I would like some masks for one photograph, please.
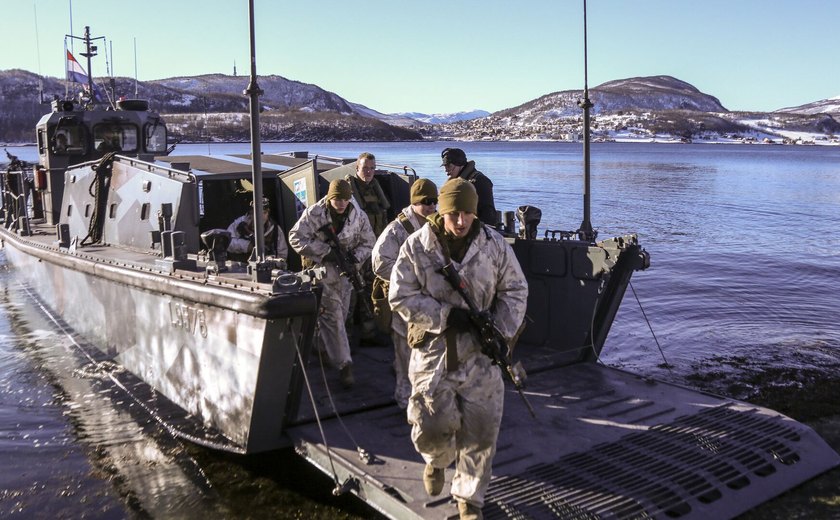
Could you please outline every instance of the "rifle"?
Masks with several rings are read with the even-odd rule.
[[[374,319],[373,311],[371,305],[370,298],[365,289],[365,284],[362,275],[356,268],[353,261],[349,258],[348,254],[341,245],[335,231],[330,223],[318,229],[326,235],[328,245],[335,251],[336,263],[340,271],[340,276],[347,276],[351,281],[353,288],[357,295],[357,299],[361,304],[361,312],[363,321],[369,322]]]
[[[471,323],[479,332],[483,353],[491,358],[493,364],[498,365],[502,371],[513,384],[533,418],[537,418],[533,408],[523,392],[523,383],[521,378],[510,365],[507,355],[502,352],[509,350],[508,342],[498,329],[489,312],[479,310],[476,304],[466,289],[466,284],[450,261],[440,272],[462,298],[468,306]]]

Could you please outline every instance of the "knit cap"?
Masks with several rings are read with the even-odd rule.
[[[350,200],[352,197],[352,189],[348,181],[344,179],[335,179],[330,182],[327,194],[327,200],[337,199]]]
[[[410,188],[410,204],[416,204],[427,198],[434,199],[438,198],[438,193],[437,186],[429,179],[422,178],[415,181]]]
[[[478,196],[473,184],[461,178],[455,178],[447,181],[443,186],[440,191],[438,199],[438,211],[441,215],[449,213],[462,211],[475,214],[477,212]]]

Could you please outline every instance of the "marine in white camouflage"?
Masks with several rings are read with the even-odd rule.
[[[378,282],[388,291],[390,276],[401,246],[411,233],[420,229],[426,222],[426,217],[435,212],[437,201],[437,188],[433,182],[427,179],[419,179],[412,184],[410,191],[410,205],[403,209],[398,217],[388,224],[374,245],[372,256],[372,266],[374,274],[379,278]],[[394,367],[395,375],[395,387],[394,398],[401,408],[406,409],[411,390],[411,385],[408,375],[410,349],[407,340],[407,323],[395,312],[390,319],[390,333],[395,351]]]
[[[430,224],[410,236],[402,247],[391,274],[389,299],[392,307],[408,324],[407,338],[412,347],[409,372],[412,389],[407,412],[415,447],[430,468],[440,470],[455,462],[456,468],[450,492],[464,507],[481,508],[492,471],[492,463],[503,411],[504,390],[501,372],[482,351],[476,334],[467,326],[455,324],[452,315],[463,315],[467,306],[439,271],[447,262],[439,231],[444,228],[444,216],[453,208],[449,193],[454,190],[475,190],[466,180],[452,179],[440,191],[440,214],[429,218]],[[508,339],[513,338],[524,319],[528,293],[527,282],[510,245],[497,233],[484,225],[472,214],[469,237],[463,256],[457,253],[451,261],[468,285],[467,289],[479,308],[490,312],[500,332]],[[426,482],[427,490],[438,486]],[[475,211],[475,201],[467,208]],[[456,208],[463,203],[456,198]]]
[[[253,217],[250,212],[239,217],[232,222],[227,229],[231,236],[231,241],[227,252],[249,255],[254,247],[253,228]],[[282,228],[268,216],[264,213],[264,240],[266,255],[281,259],[286,260],[288,255],[288,248]]]
[[[319,230],[325,226],[334,224],[336,211],[333,203],[337,201],[343,208],[343,226],[335,231],[339,242],[344,250],[353,256],[357,269],[369,258],[375,239],[367,216],[350,204],[350,187],[344,179],[337,179],[332,182],[327,196],[305,210],[289,233],[289,244],[301,256],[319,266],[324,266],[326,270],[322,283],[323,289],[318,325],[320,345],[334,366],[342,371],[342,383],[346,386],[352,385],[352,376],[345,378],[346,367],[351,367],[352,361],[345,323],[348,316],[351,298],[352,286],[347,276],[342,276],[336,262],[330,259],[330,254],[335,254],[327,243],[325,233]],[[333,185],[342,187],[335,190]]]

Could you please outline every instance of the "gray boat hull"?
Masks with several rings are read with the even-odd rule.
[[[8,259],[18,272],[19,279],[33,289],[46,306],[58,313],[66,323],[112,360],[134,374],[176,405],[220,432],[243,452],[263,451],[287,446],[282,431],[289,405],[288,398],[299,348],[305,345],[315,307],[315,295],[308,293],[287,296],[287,311],[266,308],[266,297],[202,283],[181,277],[90,259],[80,255],[36,247],[18,239],[4,230],[4,245]]]

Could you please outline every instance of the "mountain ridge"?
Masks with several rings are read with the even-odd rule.
[[[503,140],[524,139],[579,140],[581,136],[579,101],[583,94],[582,90],[567,90],[550,93],[516,106],[491,113],[478,110],[453,114],[382,113],[311,84],[288,79],[277,74],[258,77],[260,86],[261,132],[264,138],[279,140],[413,140],[424,139]],[[840,115],[840,97],[767,112],[737,112],[725,108],[716,97],[702,92],[691,84],[668,75],[614,79],[590,89],[590,99],[594,104],[592,134],[608,141],[622,133],[644,139],[666,134],[684,140],[707,138],[711,135],[750,135],[769,140],[790,138],[784,133],[801,132],[824,135],[826,139],[834,139],[840,128],[835,118]],[[150,100],[151,108],[165,116],[175,138],[186,140],[247,140],[248,125],[242,123],[242,115],[248,113],[248,99],[241,94],[249,78],[216,73],[139,82],[125,77],[113,78],[115,91]],[[64,81],[17,69],[0,72],[0,141],[30,140],[35,122],[47,110],[34,99],[41,83],[45,92],[63,97]]]

